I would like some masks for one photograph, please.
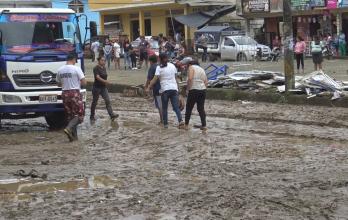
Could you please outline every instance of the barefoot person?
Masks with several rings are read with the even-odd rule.
[[[91,112],[90,119],[91,121],[95,121],[95,111],[98,101],[100,95],[101,95],[105,102],[106,106],[106,108],[111,119],[111,120],[115,120],[118,116],[118,115],[113,113],[113,112],[109,95],[106,86],[109,84],[107,80],[107,73],[105,65],[106,65],[106,61],[105,57],[100,57],[96,60],[98,60],[98,65],[94,67],[93,71],[95,80],[94,82],[92,91],[93,99],[91,106]]]
[[[159,112],[160,117],[160,121],[161,125],[163,123],[162,112],[162,104],[160,92],[161,85],[159,80],[157,80],[157,81],[153,88],[153,95],[155,103],[155,105]],[[147,80],[145,84],[145,88],[146,90],[149,86],[152,79],[154,78],[158,64],[157,66],[157,56],[155,55],[153,55],[149,57],[150,65],[148,72]]]
[[[150,84],[146,90],[148,93],[150,88],[153,88],[158,79],[160,80],[161,90],[162,109],[163,119],[164,128],[168,128],[168,105],[170,99],[173,109],[176,114],[179,124],[179,129],[184,129],[184,124],[180,110],[179,105],[178,85],[177,82],[177,71],[176,67],[172,64],[168,62],[168,58],[167,54],[163,53],[159,55],[160,61],[160,66],[157,66],[155,76],[151,81]]]
[[[84,74],[80,67],[76,66],[75,65],[77,61],[77,55],[72,53],[67,56],[67,63],[63,67],[59,68],[56,79],[58,84],[58,86],[62,87],[62,98],[64,107],[68,121],[68,125],[64,130],[70,141],[78,140],[77,132],[77,128],[78,124],[82,123],[84,118],[84,106],[81,93],[80,94],[81,85],[85,87],[86,83]]]
[[[198,61],[190,59],[191,58],[187,58],[183,60],[182,59],[181,64],[188,65],[188,69],[187,92],[188,96],[187,98],[185,118],[185,127],[187,130],[194,105],[197,104],[197,109],[200,116],[201,122],[201,130],[206,130],[206,115],[204,106],[205,104],[206,93],[206,89],[208,84],[208,80],[204,68],[200,67]]]

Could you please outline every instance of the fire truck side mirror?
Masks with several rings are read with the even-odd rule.
[[[97,37],[98,33],[97,32],[97,23],[94,21],[90,21],[90,38],[92,39],[96,37]]]

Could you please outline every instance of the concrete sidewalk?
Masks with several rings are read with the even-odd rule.
[[[111,66],[110,70],[108,71],[109,79],[112,83],[127,85],[137,85],[144,84],[146,80],[147,71],[144,66],[141,70],[124,70],[123,59],[121,59],[121,70],[115,70],[114,62]],[[225,64],[229,66],[229,74],[235,71],[246,70],[263,70],[272,71],[283,72],[283,61],[281,60],[278,62],[271,62],[267,61],[259,62],[249,62],[243,63],[226,61],[224,62],[211,62],[216,65],[221,66]],[[348,61],[343,59],[335,59],[333,60],[324,60],[323,66],[325,73],[334,78],[338,80],[348,81]],[[92,62],[89,60],[85,60],[86,74],[87,80],[92,83],[94,79],[93,74],[93,67],[97,64]],[[305,59],[305,74],[313,71],[314,67],[311,59]],[[205,67],[211,63],[202,63],[202,66]],[[296,70],[296,63],[295,68]]]

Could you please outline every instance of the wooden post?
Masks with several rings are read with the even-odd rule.
[[[145,36],[145,24],[144,11],[139,11],[139,32],[140,36]]]
[[[192,43],[191,30],[189,26],[185,25],[185,40],[186,48],[189,53],[193,53]],[[189,6],[187,6],[189,5],[185,6],[184,11],[184,15],[188,15],[189,13]]]
[[[284,62],[285,84],[285,89],[287,93],[290,90],[295,88],[294,66],[294,53],[293,48],[294,44],[293,35],[293,30],[291,4],[291,0],[284,0],[283,3],[283,17],[284,23],[283,30],[284,40],[283,38],[284,54]]]

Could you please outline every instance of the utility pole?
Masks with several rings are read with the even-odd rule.
[[[294,60],[293,62],[294,57],[293,44],[294,43],[293,38],[293,32],[292,15],[291,0],[284,0],[283,3],[283,32],[284,36],[283,41],[284,45],[284,62],[285,84],[285,89],[287,93],[290,90],[295,88],[294,66]]]

